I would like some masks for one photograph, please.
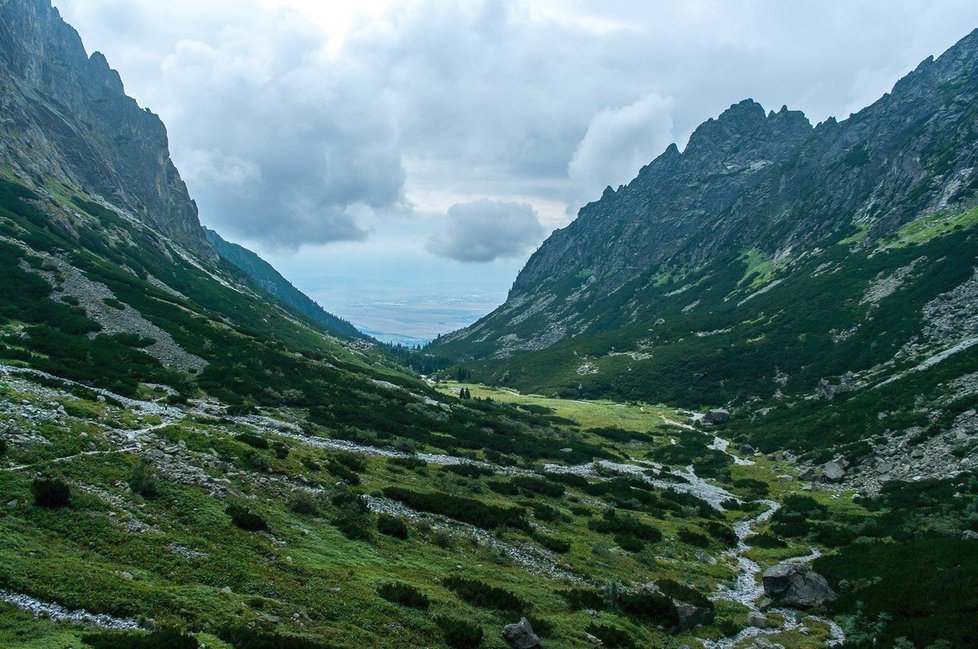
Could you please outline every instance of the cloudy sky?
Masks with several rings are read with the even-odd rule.
[[[833,115],[842,118],[872,102],[925,57],[938,54],[978,25],[978,4],[972,0],[860,0],[842,1],[726,0],[619,0],[612,2],[573,0],[342,0],[54,0],[66,19],[78,29],[90,50],[100,50],[121,73],[129,94],[161,116],[168,126],[173,157],[200,206],[202,221],[230,239],[254,248],[325,306],[368,327],[424,337],[462,325],[501,300],[529,254],[549,232],[568,223],[581,205],[598,197],[605,186],[625,183],[673,141],[682,146],[696,125],[747,96],[770,108],[802,108],[815,123]],[[390,309],[420,313],[400,322]]]

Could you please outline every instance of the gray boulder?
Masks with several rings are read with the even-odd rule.
[[[765,594],[772,599],[783,605],[796,608],[809,608],[827,601],[834,601],[837,596],[824,577],[813,571],[805,565],[796,563],[783,563],[770,568],[763,573],[763,585]]]
[[[961,540],[972,541],[978,540],[978,532],[971,530],[965,530],[961,535]]]
[[[822,477],[828,482],[838,483],[842,481],[846,474],[844,467],[838,461],[830,461],[821,466]]]
[[[757,611],[752,611],[748,617],[748,622],[750,626],[760,629],[766,629],[770,627],[770,622],[766,615]]]
[[[704,415],[704,421],[709,424],[716,425],[722,424],[727,422],[730,420],[731,416],[730,412],[725,409],[711,409]]]
[[[698,626],[712,624],[715,618],[715,613],[713,609],[694,605],[674,598],[672,601],[678,616],[679,626],[680,630],[685,630],[692,629]]]
[[[531,625],[524,616],[519,623],[506,625],[503,630],[503,638],[515,649],[531,649],[540,648],[542,649],[543,645],[540,639],[535,633]]]

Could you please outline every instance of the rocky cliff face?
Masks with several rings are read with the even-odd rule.
[[[551,235],[516,279],[507,303],[478,324],[444,340],[465,356],[505,356],[517,351],[542,349],[561,339],[598,329],[608,314],[593,311],[595,301],[618,292],[633,293],[645,286],[702,266],[730,251],[752,251],[772,261],[813,251],[845,230],[867,231],[868,242],[882,238],[917,217],[974,204],[978,182],[978,30],[936,60],[928,59],[873,105],[842,122],[831,119],[813,128],[802,113],[783,109],[768,114],[756,103],[747,99],[697,128],[683,153],[673,144],[625,187],[606,189],[601,199],[584,207],[571,225]],[[523,324],[530,318],[543,314],[547,322],[530,332]],[[642,318],[640,304],[632,321]]]
[[[165,127],[159,118],[125,95],[121,79],[98,51],[88,56],[77,32],[64,22],[49,0],[0,0],[0,161],[22,178],[41,183],[43,178],[53,178],[99,196],[194,251],[209,256],[213,255],[198,221],[197,209],[170,158]]]

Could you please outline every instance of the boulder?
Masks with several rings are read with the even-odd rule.
[[[838,483],[842,481],[846,474],[845,469],[839,461],[830,461],[821,466],[821,472],[824,479],[828,482]]]
[[[529,621],[524,616],[518,623],[506,625],[503,630],[503,638],[515,649],[529,649],[542,648],[543,645],[540,639],[535,633]]]
[[[770,568],[763,573],[763,584],[765,595],[783,605],[796,608],[809,608],[827,601],[833,601],[837,597],[825,578],[812,570],[805,565],[797,563],[783,563]]]
[[[725,409],[712,409],[707,412],[704,417],[704,421],[709,424],[716,425],[723,424],[729,421],[731,417],[731,415],[729,411]]]
[[[971,530],[965,530],[961,535],[961,540],[972,541],[978,540],[978,532]]]
[[[756,611],[752,611],[748,617],[748,622],[750,626],[760,629],[766,629],[770,627],[770,621],[763,613]]]
[[[698,626],[712,624],[715,618],[715,613],[713,609],[694,605],[677,599],[672,599],[678,618],[679,630],[685,630],[692,629]]]

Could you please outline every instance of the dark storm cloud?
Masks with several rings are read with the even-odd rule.
[[[483,263],[505,258],[521,256],[543,239],[545,231],[531,205],[524,203],[499,202],[483,199],[477,201],[453,205],[448,211],[441,229],[428,238],[426,248],[435,254],[458,261]]]

